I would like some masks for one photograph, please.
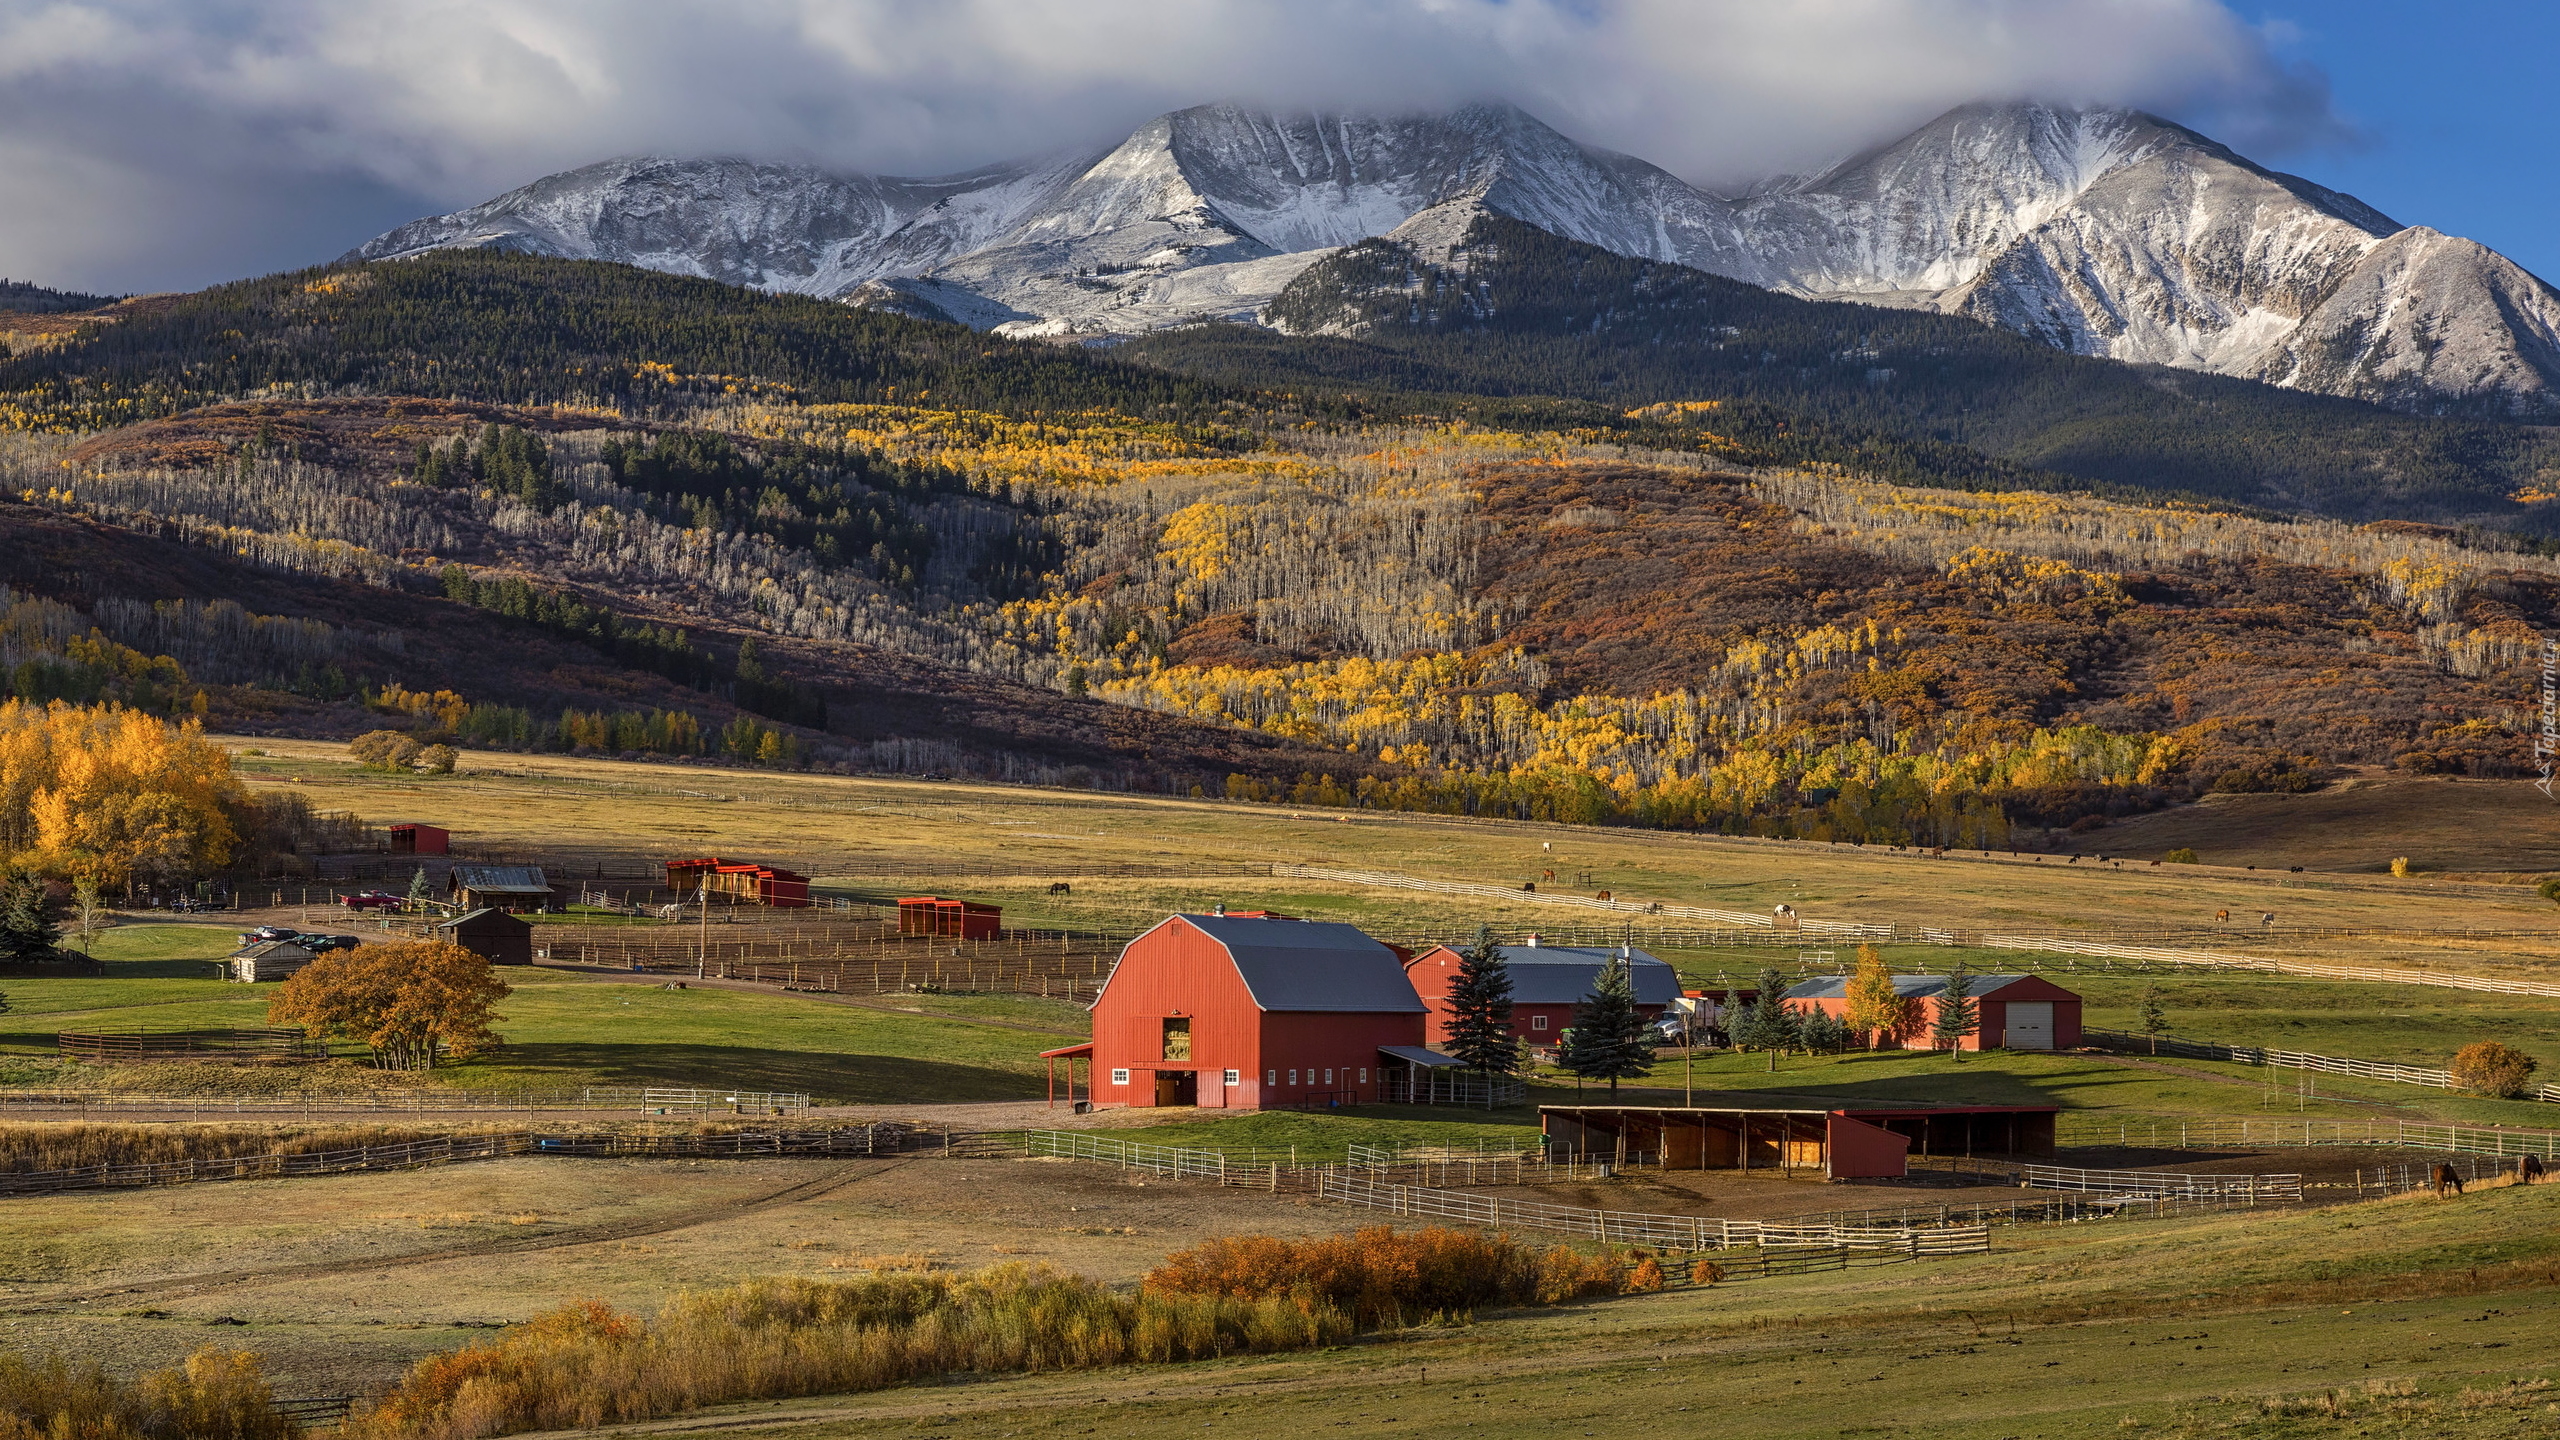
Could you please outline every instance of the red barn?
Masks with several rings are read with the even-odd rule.
[[[2082,998],[2038,976],[2021,974],[1973,976],[1969,993],[1977,1003],[1980,1029],[1960,1042],[1961,1049],[2055,1050],[2078,1047],[2082,1040]],[[1930,1049],[1929,1034],[1947,983],[1945,976],[1907,975],[1893,977],[1897,993],[1905,1000],[1906,1020],[1890,1037],[1905,1049]],[[1785,992],[1785,999],[1846,1018],[1848,977],[1828,977],[1800,983]]]
[[[389,837],[391,854],[445,855],[449,853],[449,832],[441,827],[420,823],[403,823],[390,826]]]
[[[668,889],[681,895],[699,894],[706,887],[711,893],[729,895],[735,902],[763,904],[779,908],[807,908],[810,904],[808,878],[785,868],[746,862],[731,862],[715,856],[665,862]]]
[[[1424,1048],[1426,1009],[1407,980],[1398,953],[1349,924],[1242,915],[1178,914],[1131,941],[1093,1005],[1094,1040],[1051,1055],[1091,1058],[1091,1100],[1100,1105],[1251,1108],[1312,1103],[1369,1103],[1379,1098],[1385,1070],[1455,1063]]]
[[[1628,960],[1639,1010],[1647,1022],[1659,1019],[1682,994],[1674,967],[1641,949],[1543,946],[1533,936],[1528,944],[1498,947],[1511,976],[1513,997],[1513,1034],[1535,1048],[1553,1047],[1573,1021],[1576,1006],[1589,997],[1603,969],[1623,950]],[[1444,945],[1422,952],[1405,968],[1413,988],[1429,1010],[1428,1044],[1446,1043],[1449,1014],[1448,995],[1462,961],[1460,950]]]

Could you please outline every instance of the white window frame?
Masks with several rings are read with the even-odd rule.
[[[1240,1071],[1235,1069],[1228,1069],[1223,1072],[1223,1085],[1230,1087],[1240,1086]]]
[[[1293,1087],[1298,1086],[1298,1071],[1294,1068],[1288,1071],[1288,1084]]]
[[[1547,1031],[1549,1017],[1543,1014],[1535,1014],[1530,1017],[1531,1024],[1530,1028],[1534,1031]]]
[[[1113,1068],[1111,1072],[1111,1078],[1110,1083],[1115,1086],[1127,1086],[1130,1082],[1130,1071],[1126,1068]]]
[[[1364,1084],[1368,1083],[1369,1076],[1367,1067],[1360,1067],[1359,1072],[1359,1083]]]
[[[1275,1086],[1279,1083],[1279,1072],[1275,1069],[1268,1069],[1266,1073],[1266,1079],[1265,1084]]]
[[[1329,1067],[1324,1070],[1324,1084],[1330,1086],[1334,1084],[1334,1070]]]

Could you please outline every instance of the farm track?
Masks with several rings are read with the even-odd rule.
[[[578,1227],[536,1236],[505,1238],[371,1259],[346,1259],[261,1269],[214,1272],[69,1291],[13,1305],[0,1314],[39,1314],[70,1306],[124,1298],[177,1299],[246,1284],[391,1270],[452,1260],[529,1253],[634,1239],[736,1218],[769,1209],[816,1200],[860,1182],[901,1169],[926,1157],[916,1156],[879,1163],[862,1160],[760,1196],[699,1207],[647,1219]]]

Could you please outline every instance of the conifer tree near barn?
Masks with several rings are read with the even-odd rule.
[[[1744,1013],[1732,1036],[1735,1046],[1764,1049],[1769,1053],[1769,1070],[1776,1071],[1780,1053],[1798,1041],[1798,1017],[1785,1003],[1786,978],[1776,967],[1765,967],[1757,978],[1758,995]]]
[[[16,963],[45,961],[56,957],[60,930],[54,903],[43,881],[30,874],[17,874],[0,881],[0,960]]]
[[[1630,964],[1624,955],[1613,956],[1594,983],[1593,993],[1577,1006],[1574,1023],[1565,1040],[1561,1061],[1564,1069],[1586,1080],[1607,1079],[1614,1094],[1621,1079],[1640,1077],[1650,1069],[1653,1048],[1636,1001]]]
[[[1520,1046],[1512,1034],[1512,985],[1506,961],[1488,929],[1481,929],[1476,944],[1461,954],[1459,967],[1448,991],[1449,1015],[1446,1044],[1449,1053],[1489,1079],[1516,1074],[1520,1061]],[[1487,1085],[1489,1107],[1493,1086]]]
[[[1979,1003],[1971,995],[1972,976],[1960,962],[1946,976],[1945,987],[1939,996],[1930,1032],[1933,1046],[1944,1046],[1953,1057],[1960,1058],[1962,1040],[1979,1030]]]
[[[2146,984],[2138,1002],[2137,1017],[2141,1032],[2151,1040],[2151,1053],[2157,1056],[2159,1038],[2168,1028],[2166,1010],[2157,982]]]

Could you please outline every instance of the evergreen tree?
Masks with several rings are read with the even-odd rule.
[[[1949,1050],[1952,1056],[1960,1056],[1961,1040],[1979,1031],[1979,1004],[1971,995],[1972,978],[1964,965],[1960,963],[1947,974],[1930,1030],[1932,1044]]]
[[[1520,1061],[1520,1048],[1512,1033],[1512,984],[1502,952],[1487,929],[1481,929],[1476,944],[1462,953],[1459,968],[1450,988],[1446,1046],[1449,1053],[1488,1078],[1516,1074]]]
[[[2150,1039],[2152,1054],[2157,1055],[2159,1036],[2168,1029],[2167,1014],[2158,984],[2147,983],[2138,1001],[2137,1017],[2142,1033]]]
[[[1741,1037],[1748,1014],[1748,1009],[1738,989],[1729,988],[1719,1003],[1718,1015],[1719,1027],[1724,1033],[1726,1045],[1739,1048],[1743,1043]]]
[[[19,873],[0,881],[0,960],[23,964],[55,958],[60,931],[56,905],[40,878]]]
[[[1863,943],[1858,949],[1857,966],[1846,988],[1846,1025],[1849,1030],[1862,1033],[1870,1050],[1901,1028],[1907,1016],[1906,1005],[1875,945]]]
[[[1776,1071],[1779,1054],[1798,1042],[1798,1016],[1785,1002],[1786,978],[1776,967],[1765,967],[1757,978],[1758,993],[1744,1015],[1733,1037],[1737,1047],[1764,1049],[1770,1056],[1769,1070]]]
[[[421,866],[415,869],[406,896],[407,901],[414,905],[431,898],[425,869]]]
[[[1587,1080],[1607,1079],[1614,1094],[1621,1079],[1643,1076],[1651,1065],[1653,1048],[1646,1025],[1637,1007],[1628,957],[1618,954],[1602,970],[1589,997],[1577,1006],[1574,1025],[1567,1034],[1560,1059],[1564,1069]]]

